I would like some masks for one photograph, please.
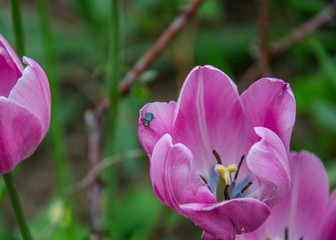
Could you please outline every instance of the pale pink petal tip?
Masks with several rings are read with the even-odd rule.
[[[138,127],[138,134],[140,142],[143,147],[147,153],[150,158],[151,156],[155,145],[162,136],[166,133],[171,133],[171,131],[173,120],[174,111],[175,111],[176,102],[172,101],[168,103],[162,102],[158,102],[146,104],[139,112]],[[146,121],[146,117],[148,113],[152,114],[153,118],[145,125]]]
[[[275,133],[268,129],[263,127],[256,127],[255,130],[256,134],[262,139],[253,145],[247,156],[247,164],[249,168],[259,180],[260,184],[260,194],[259,199],[263,201],[272,207],[280,201],[289,190],[290,178],[290,173],[287,153],[280,138]]]

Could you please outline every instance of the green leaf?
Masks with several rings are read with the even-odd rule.
[[[336,106],[324,101],[319,100],[315,100],[317,101],[312,105],[312,111],[314,115],[320,124],[324,126],[327,130],[328,129],[336,134]]]

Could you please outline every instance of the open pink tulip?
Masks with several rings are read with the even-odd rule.
[[[329,186],[327,174],[320,159],[308,152],[302,152],[298,154],[291,153],[289,159],[292,180],[290,190],[281,202],[277,206],[273,208],[270,216],[262,226],[252,233],[244,234],[238,237],[239,240],[261,240],[265,239],[274,240],[278,239],[285,240],[336,240],[336,193],[335,191],[329,199]]]
[[[155,192],[160,200],[178,213],[189,218],[204,230],[203,239],[235,239],[236,234],[253,231],[261,225],[266,220],[270,213],[270,208],[276,205],[288,191],[290,184],[290,175],[288,163],[289,144],[292,130],[295,120],[295,99],[289,85],[281,80],[268,78],[261,79],[252,85],[240,96],[234,83],[228,76],[221,71],[211,66],[195,67],[190,73],[184,83],[177,102],[146,104],[140,111],[138,126],[139,139],[150,159],[150,177]]]
[[[42,68],[33,60],[27,57],[23,57],[23,61],[28,67],[24,67],[15,53],[0,33],[0,149],[0,174],[7,173],[11,171],[19,162],[32,154],[42,140],[48,130],[50,119],[50,92],[48,80]]]

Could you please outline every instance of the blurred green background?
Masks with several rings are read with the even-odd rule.
[[[194,66],[209,64],[225,71],[237,84],[241,93],[246,84],[239,82],[245,72],[255,61],[251,49],[258,41],[258,1],[206,0],[183,30],[132,87],[129,93],[120,103],[114,149],[115,154],[140,149],[137,134],[138,111],[146,102],[176,100],[181,86],[188,73]],[[108,9],[106,0],[47,0],[50,22],[50,28],[55,56],[57,80],[60,88],[60,117],[65,129],[65,140],[66,158],[71,170],[71,185],[82,180],[88,172],[87,153],[87,135],[84,119],[85,111],[95,107],[107,94],[105,79],[107,63],[108,43],[107,19]],[[289,82],[295,94],[297,105],[297,117],[290,149],[297,151],[304,149],[314,152],[324,161],[333,190],[336,182],[336,33],[335,19],[290,48],[271,64],[273,76]],[[103,226],[106,239],[200,239],[201,231],[192,222],[167,209],[155,196],[150,183],[148,158],[141,152],[130,158],[126,157],[113,165],[116,170],[116,189],[114,222]],[[67,210],[57,193],[57,182],[52,157],[50,133],[33,156],[22,162],[16,174],[18,190],[33,233],[37,240],[48,239],[89,239],[90,233],[88,187],[75,191],[66,191],[75,201],[73,212]],[[122,57],[121,76],[125,75],[139,58],[145,53],[189,1],[185,0],[123,0],[122,5],[121,29],[122,35]],[[332,2],[317,0],[286,0],[271,2],[270,19],[270,44],[288,35],[291,30],[312,18]],[[44,68],[46,67],[36,3],[32,0],[21,1],[25,49],[25,55],[34,59]],[[0,239],[20,239],[9,203],[6,197],[1,207]],[[9,0],[0,0],[0,32],[14,48],[14,38]],[[104,187],[109,188],[109,180],[103,179]]]

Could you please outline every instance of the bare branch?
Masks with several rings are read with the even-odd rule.
[[[89,169],[93,169],[99,164],[101,157],[101,134],[99,125],[100,123],[94,111],[87,111],[85,114],[85,120],[87,128],[88,134],[88,161]],[[92,240],[101,240],[103,235],[102,230],[102,224],[100,218],[100,203],[101,183],[99,179],[98,175],[96,175],[91,182],[91,187],[88,195],[89,199],[90,211],[91,233]]]
[[[255,54],[258,61],[259,69],[263,76],[270,76],[273,74],[272,73],[269,62],[269,40],[270,18],[270,0],[260,0],[259,9],[259,40],[258,45],[255,49]]]
[[[141,74],[147,69],[162,52],[177,35],[183,28],[188,22],[196,11],[205,0],[193,0],[173,21],[169,26],[162,34],[149,50],[140,58],[134,66],[125,76],[122,80],[119,85],[119,94],[124,97],[128,92],[130,88]],[[110,103],[107,97],[98,104],[94,110],[96,117],[100,120],[107,110]]]
[[[95,180],[106,168],[110,166],[118,163],[126,159],[144,157],[145,155],[144,151],[141,149],[133,149],[135,150],[131,150],[124,153],[117,154],[113,156],[105,158],[102,160],[90,170],[86,176],[76,183],[71,186],[67,191],[67,194],[73,194],[82,190],[90,186]]]
[[[333,21],[333,19],[336,13],[336,1],[330,4],[330,5],[315,16],[303,24],[296,28],[291,31],[291,33],[282,39],[272,44],[272,48],[271,48],[269,56],[269,60],[272,61],[277,57],[282,54],[294,45],[302,40],[315,31],[319,28]],[[260,71],[259,67],[257,63],[255,63],[246,71],[239,82],[241,89],[245,89],[260,76]]]
[[[142,58],[139,59],[130,72],[128,72],[121,82],[119,86],[119,91],[123,96],[128,92],[130,87],[143,72],[143,71],[149,67],[152,63],[182,29],[188,22],[204,0],[194,0],[177,16],[169,26],[162,34],[154,44],[145,54]]]
[[[295,44],[299,42],[322,26],[331,22],[333,19],[336,13],[336,1],[329,5],[329,6],[314,17],[302,25],[292,31],[288,36],[277,42],[273,43],[271,54],[272,58],[282,54],[291,47]]]

